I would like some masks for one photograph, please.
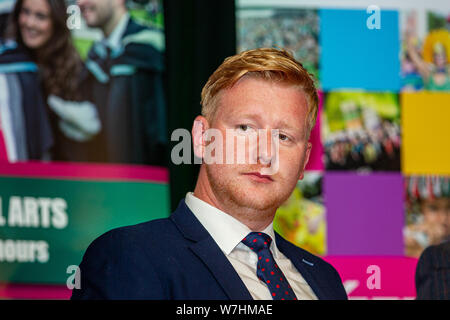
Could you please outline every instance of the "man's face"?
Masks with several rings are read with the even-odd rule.
[[[450,199],[446,198],[439,198],[435,199],[424,199],[421,204],[422,211],[424,216],[425,223],[432,226],[441,227],[445,236],[450,233]]]
[[[307,142],[306,127],[307,101],[304,93],[294,87],[252,78],[243,78],[233,87],[220,93],[219,106],[210,127],[218,130],[222,133],[223,141],[223,156],[227,153],[226,146],[231,142],[227,140],[227,130],[230,138],[230,132],[236,136],[245,137],[245,153],[247,161],[243,164],[239,164],[234,161],[230,164],[205,164],[208,179],[215,196],[225,202],[231,202],[235,205],[258,210],[266,210],[270,208],[278,208],[289,196],[302,176],[308,158],[311,145]],[[256,136],[259,129],[264,129],[267,135],[265,141],[257,140],[256,147],[251,138]],[[272,174],[267,175],[268,168],[273,165],[274,160],[279,162]],[[271,146],[278,142],[278,152],[274,151]],[[273,135],[272,130],[279,130],[277,135]],[[263,147],[261,143],[269,143]]]
[[[108,23],[112,16],[117,5],[117,0],[77,0],[77,3],[80,8],[87,25],[93,28],[100,28]]]

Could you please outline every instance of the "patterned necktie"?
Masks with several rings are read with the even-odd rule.
[[[258,278],[266,284],[274,300],[297,300],[295,294],[281,270],[277,265],[269,249],[272,240],[269,235],[259,232],[252,232],[241,241],[258,255],[257,271]]]

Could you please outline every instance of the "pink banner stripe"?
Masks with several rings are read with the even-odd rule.
[[[416,296],[415,279],[415,275],[418,259],[402,256],[327,256],[323,258],[336,268],[343,282],[345,288],[350,299],[414,299]]]
[[[161,183],[168,183],[169,179],[168,169],[163,167],[136,165],[108,164],[75,163],[63,162],[50,162],[29,161],[25,162],[15,163],[0,162],[0,176],[7,176],[37,178],[64,179],[86,180],[105,181],[141,181]]]
[[[67,300],[71,298],[72,291],[68,289],[65,285],[47,285],[13,284],[8,284],[0,283],[0,299],[24,299],[55,300]]]

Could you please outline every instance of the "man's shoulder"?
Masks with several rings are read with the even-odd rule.
[[[149,28],[138,21],[134,18],[130,16],[129,21],[127,27],[126,34],[132,33],[136,33],[146,29],[148,29]]]
[[[325,299],[347,299],[347,295],[343,286],[341,277],[335,268],[329,263],[320,257],[313,254],[299,247],[283,238],[278,234],[276,234],[277,240],[277,245],[282,252],[290,259],[302,274],[307,281],[311,281],[323,290],[328,287],[328,289],[322,298]]]
[[[168,233],[173,234],[174,230],[173,224],[169,218],[161,218],[133,225],[118,227],[110,230],[97,237],[89,246],[87,251],[91,251],[104,250],[110,248],[114,248],[115,252],[117,249],[138,250],[143,246],[150,247],[159,243],[164,240]]]
[[[119,227],[112,229],[104,233],[95,240],[99,242],[112,241],[112,242],[119,241],[134,241],[142,238],[143,237],[147,238],[152,236],[157,237],[166,233],[167,229],[173,228],[173,224],[169,218],[161,218],[135,224]]]
[[[418,261],[415,277],[415,282],[417,290],[417,299],[449,299],[450,279],[448,270],[450,270],[450,242],[446,242],[438,245],[433,245],[426,248],[422,253]]]
[[[337,273],[336,269],[329,263],[322,258],[290,242],[282,237],[281,235],[277,234],[277,243],[283,247],[286,252],[290,255],[294,255],[301,258],[302,262],[308,265],[317,267],[321,270],[325,272],[331,272],[334,277]]]
[[[153,27],[146,26],[141,24],[132,18],[131,18],[122,39],[122,43],[125,47],[135,45],[145,47],[148,49],[156,50],[158,52],[163,52],[165,49],[165,38],[163,30],[158,29]]]
[[[277,244],[286,250],[290,252],[292,252],[302,257],[306,260],[315,263],[313,262],[322,263],[328,263],[318,256],[313,254],[310,252],[298,246],[282,237],[280,234],[276,233],[276,236]]]
[[[426,248],[422,253],[419,259],[419,264],[426,263],[431,263],[434,265],[443,267],[444,265],[448,268],[450,265],[450,259],[448,258],[450,255],[450,240],[445,242],[437,245],[433,245]]]
[[[162,72],[164,69],[164,57],[163,53],[165,49],[165,40],[164,33],[160,30],[141,25],[130,18],[130,21],[125,32],[122,37],[120,45],[113,54],[115,65],[120,65],[122,69],[125,66],[132,66],[131,70],[147,73],[148,72]],[[134,71],[130,73],[134,76]]]
[[[96,238],[88,247],[79,266],[81,282],[81,290],[73,290],[72,299],[121,299],[125,298],[147,296],[151,298],[163,298],[162,286],[158,278],[152,270],[154,270],[154,262],[161,259],[151,259],[151,257],[161,257],[164,253],[169,252],[164,245],[165,234],[174,233],[169,219],[165,218],[113,229]],[[148,288],[153,289],[148,292]],[[147,285],[143,286],[144,281]]]

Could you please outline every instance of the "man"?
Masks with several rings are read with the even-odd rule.
[[[276,210],[289,196],[303,175],[311,148],[308,138],[317,116],[318,99],[314,83],[301,64],[286,52],[273,49],[255,49],[227,58],[209,79],[202,92],[202,115],[195,119],[192,131],[195,156],[203,159],[194,193],[189,193],[170,217],[108,232],[93,242],[87,250],[80,266],[81,289],[73,291],[72,299],[276,299],[281,300],[304,299],[347,299],[339,274],[333,267],[321,259],[293,245],[274,232],[272,224]],[[241,146],[245,147],[245,163],[227,160],[234,159]],[[243,145],[230,143],[236,139],[245,140]],[[268,142],[265,147],[261,141]]]
[[[443,230],[436,234],[440,236],[430,241],[439,241],[438,244],[428,246],[420,255],[416,269],[415,279],[417,295],[417,299],[450,300],[450,201],[447,194],[441,194],[437,196],[435,191],[433,199],[422,199],[422,208],[427,211],[428,224],[434,224],[434,230],[440,224]],[[441,189],[448,192],[448,181],[443,177]],[[434,187],[434,191],[438,190]]]
[[[48,105],[66,122],[71,124],[59,127],[67,128],[64,133],[75,141],[84,145],[85,151],[67,156],[73,160],[154,165],[166,166],[165,149],[167,144],[165,106],[163,83],[164,60],[163,62],[164,37],[162,32],[145,27],[135,22],[127,12],[125,0],[78,0],[77,3],[88,26],[102,31],[105,38],[92,46],[85,63],[86,69],[82,77],[83,91],[86,98],[96,106],[97,112],[88,114],[98,114],[102,128],[99,134],[83,131],[86,116],[80,111],[80,103],[66,102],[51,97]],[[80,156],[88,159],[79,159]]]
[[[417,299],[423,300],[423,299],[427,300],[431,299],[436,300],[450,300],[450,241],[446,241],[438,245],[433,245],[426,248],[421,255],[417,265],[415,278],[417,294]]]

